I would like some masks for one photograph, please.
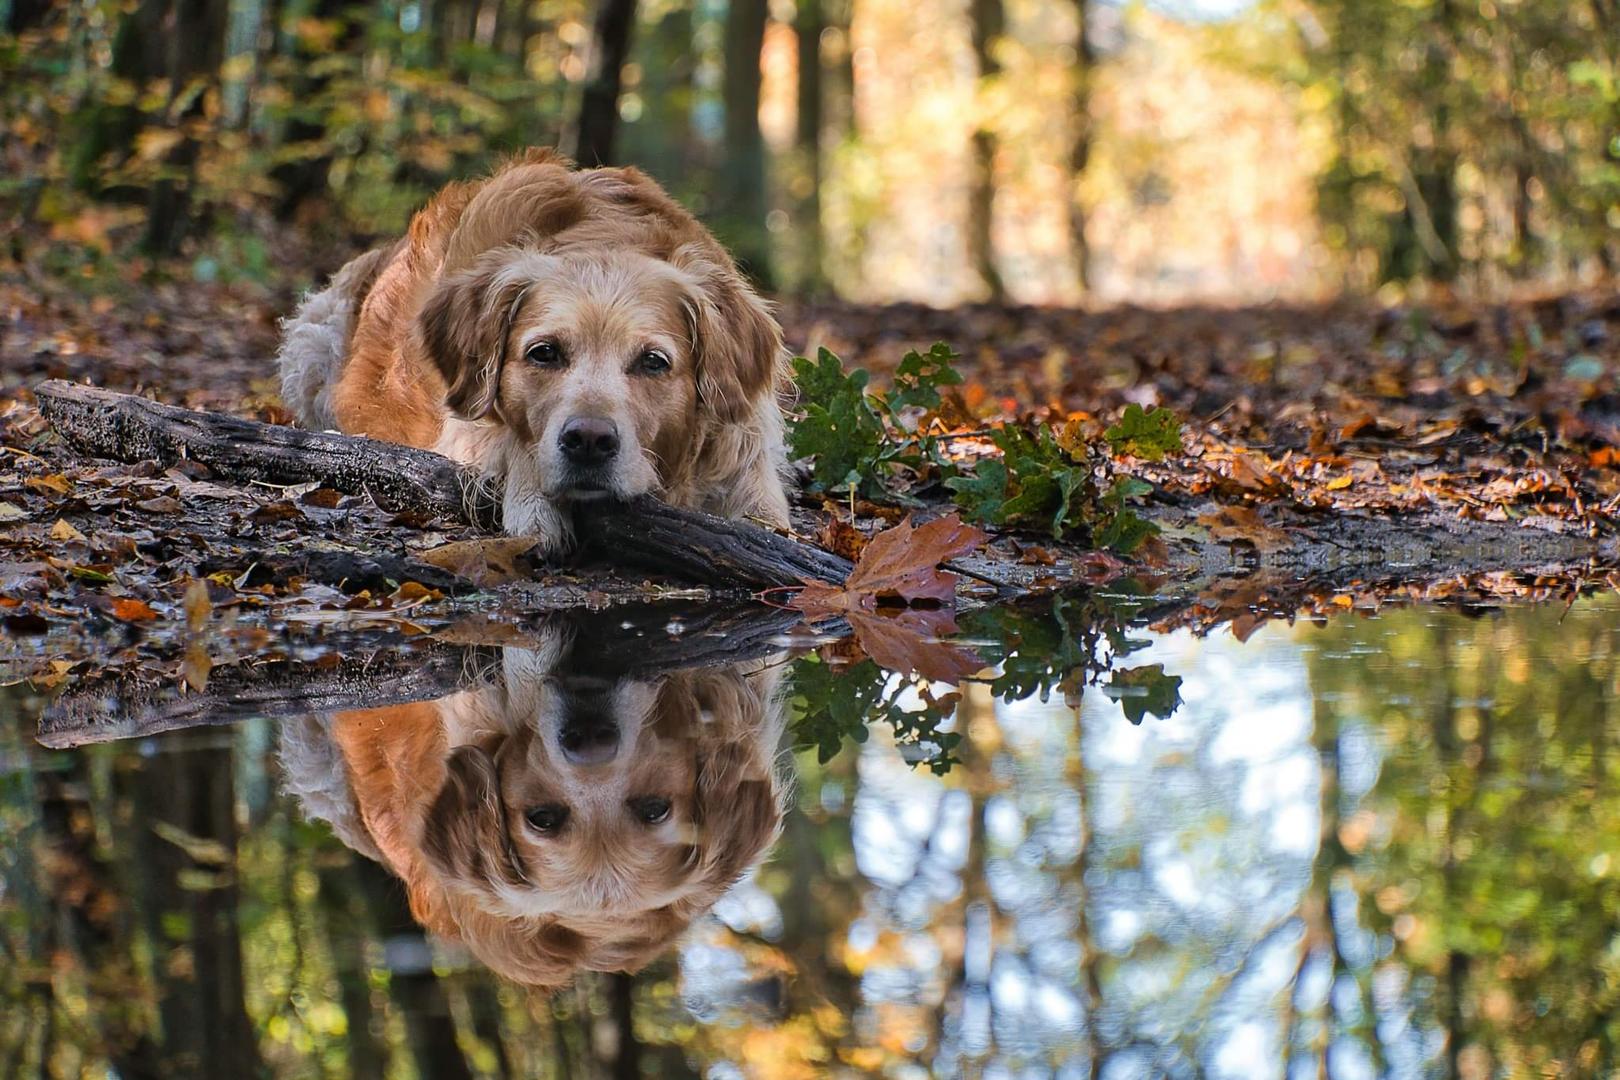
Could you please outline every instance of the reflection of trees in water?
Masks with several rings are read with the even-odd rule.
[[[1088,1075],[1373,1076],[1600,1075],[1615,1062],[1620,965],[1613,943],[1620,897],[1609,885],[1620,822],[1609,745],[1616,728],[1610,611],[1583,606],[1568,614],[1523,609],[1486,622],[1414,611],[1249,642],[1161,640],[1152,659],[1185,676],[1186,707],[1172,719],[1131,727],[1101,694],[1085,698],[1078,740],[1072,711],[1056,704],[997,706],[969,697],[963,767],[941,780],[907,769],[893,750],[874,744],[861,753],[851,834],[864,885],[844,924],[842,962],[860,979],[848,1031],[824,1043],[874,1071],[921,1059],[938,1075]],[[793,941],[798,920],[787,917],[781,937]]]
[[[1188,707],[1175,718],[1134,726],[1102,695],[1088,697],[1081,715],[1056,701],[996,705],[983,693],[969,693],[956,727],[967,732],[962,767],[940,780],[907,767],[893,748],[875,744],[862,752],[851,823],[855,859],[866,885],[842,932],[842,961],[860,979],[848,1035],[836,1045],[860,1047],[863,1067],[927,1060],[939,1076],[1037,1068],[1039,1074],[1198,1073],[1253,1075],[1252,1059],[1279,1060],[1275,1020],[1298,962],[1292,951],[1305,932],[1298,916],[1318,838],[1316,764],[1311,748],[1303,663],[1288,644],[1266,638],[1246,647],[1217,642],[1188,648],[1167,665],[1187,676]],[[785,937],[799,938],[790,919]]]
[[[1530,609],[1473,621],[1401,613],[1376,625],[1338,625],[1318,635],[1324,654],[1311,662],[1323,715],[1376,733],[1382,752],[1375,785],[1358,804],[1346,806],[1341,831],[1345,890],[1362,898],[1361,915],[1379,937],[1370,980],[1377,1034],[1395,1066],[1427,1056],[1432,1072],[1456,1075],[1608,1075],[1620,1058],[1620,962],[1615,946],[1620,900],[1612,880],[1620,811],[1609,745],[1616,731],[1613,607],[1582,605],[1568,612]]]
[[[1253,640],[1161,638],[1146,659],[1184,676],[1182,711],[1132,727],[1102,694],[1087,694],[1078,714],[1055,699],[1002,705],[973,690],[954,726],[967,732],[960,768],[941,778],[908,766],[882,736],[821,766],[801,755],[798,802],[774,858],[696,929],[679,956],[632,977],[589,977],[550,1000],[513,990],[421,937],[390,877],[265,798],[264,727],[52,755],[0,730],[0,948],[0,1075],[69,1076],[105,1062],[126,1076],[198,1076],[199,1060],[228,1061],[231,1075],[609,1077],[898,1075],[918,1061],[940,1076],[1599,1076],[1620,1057],[1620,914],[1614,657],[1611,610],[1583,605],[1569,612],[1522,610],[1479,621],[1412,611]]]

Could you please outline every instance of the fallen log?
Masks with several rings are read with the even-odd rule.
[[[217,413],[198,411],[62,380],[49,380],[34,389],[41,412],[69,445],[87,455],[132,463],[152,460],[167,466],[187,458],[205,465],[218,480],[289,485],[317,482],[346,494],[367,494],[389,511],[436,515],[487,526],[493,525],[492,508],[469,503],[466,470],[441,455],[369,439],[261,423]]]
[[[626,502],[604,500],[583,504],[575,510],[575,533],[582,550],[617,564],[653,569],[688,580],[721,587],[743,583],[758,589],[796,585],[812,580],[841,583],[849,577],[853,564],[831,552],[795,541],[748,522],[731,521],[701,512],[676,508],[646,496]]]
[[[155,461],[166,466],[187,458],[205,465],[216,479],[286,485],[318,483],[346,494],[366,494],[386,510],[439,516],[488,529],[498,528],[498,512],[473,471],[435,453],[362,437],[310,431],[188,409],[61,380],[49,380],[34,390],[42,413],[68,444],[83,454],[125,462]],[[852,567],[846,559],[750,523],[672,507],[648,496],[627,502],[605,501],[589,504],[577,518],[580,554],[609,564],[663,574],[714,587],[752,590],[796,585],[808,580],[843,582]]]

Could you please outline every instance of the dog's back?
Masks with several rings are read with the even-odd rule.
[[[283,339],[277,353],[282,399],[300,426],[314,430],[335,430],[339,426],[332,411],[331,392],[343,369],[358,312],[382,268],[392,259],[400,244],[396,242],[366,252],[346,263],[323,289],[307,295],[293,315],[282,321]]]

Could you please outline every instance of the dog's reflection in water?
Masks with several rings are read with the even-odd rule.
[[[769,661],[624,679],[584,673],[550,648],[502,650],[499,678],[437,701],[310,717],[288,727],[283,754],[287,783],[311,816],[327,819],[345,842],[389,867],[405,884],[414,914],[432,932],[462,941],[489,968],[517,982],[544,987],[564,985],[577,971],[634,971],[652,960],[765,853],[780,827],[784,784],[774,761],[782,723],[777,690],[779,668]]]

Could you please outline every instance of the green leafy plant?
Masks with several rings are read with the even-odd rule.
[[[1151,598],[1126,579],[1108,593],[1048,597],[1044,603],[985,607],[963,614],[958,633],[996,673],[965,680],[987,682],[991,693],[1002,701],[1047,700],[1054,691],[1076,697],[1088,686],[1098,686],[1111,698],[1120,701],[1128,719],[1137,724],[1147,713],[1166,718],[1180,705],[1180,677],[1165,674],[1162,664],[1115,670],[1116,661],[1150,644],[1146,639],[1131,636]],[[811,655],[798,661],[792,669],[794,743],[801,748],[814,747],[821,763],[829,762],[848,740],[865,744],[872,724],[888,724],[903,757],[940,775],[955,765],[961,733],[940,729],[952,716],[959,700],[956,693],[933,695],[931,679],[889,671],[868,658],[842,667]]]
[[[795,358],[793,366],[802,415],[791,425],[789,440],[794,456],[813,458],[812,488],[817,491],[847,493],[852,490],[874,501],[910,503],[909,494],[896,488],[901,473],[922,476],[932,470],[950,471],[936,437],[923,431],[918,421],[940,408],[940,388],[960,384],[963,379],[951,363],[958,357],[945,343],[936,343],[926,352],[909,351],[898,366],[888,394],[868,393],[869,374],[861,368],[846,372],[839,358],[827,348],[820,349],[816,359]]]
[[[1098,476],[1107,472],[1107,465],[1087,442],[1058,437],[1049,426],[1030,430],[1005,425],[990,436],[1002,457],[979,460],[972,473],[945,479],[957,502],[972,519],[993,525],[1038,528],[1058,539],[1076,531],[1089,536],[1094,545],[1129,554],[1159,530],[1129,508],[1128,503],[1152,490],[1150,485],[1130,477],[1118,477],[1104,490],[1099,487]]]
[[[957,356],[947,345],[938,342],[925,352],[909,351],[897,367],[888,393],[870,392],[865,370],[846,371],[838,357],[823,347],[814,360],[802,357],[793,360],[801,413],[790,426],[789,441],[794,456],[812,459],[811,489],[819,492],[857,494],[876,502],[913,506],[916,481],[938,478],[968,518],[987,524],[1040,531],[1059,539],[1078,533],[1098,546],[1129,554],[1159,530],[1132,510],[1129,504],[1152,490],[1144,481],[1113,475],[1109,455],[1072,425],[1061,433],[1048,426],[1002,425],[989,435],[999,454],[980,460],[965,474],[945,456],[939,436],[930,432],[930,421],[943,402],[941,390],[963,382],[953,363]],[[1180,446],[1180,423],[1170,411],[1132,406],[1102,435],[1111,451],[1156,461]]]
[[[1115,454],[1127,454],[1148,461],[1162,461],[1167,454],[1181,450],[1181,426],[1178,418],[1169,409],[1159,408],[1147,410],[1134,403],[1127,406],[1119,421],[1105,430],[1104,437]]]

